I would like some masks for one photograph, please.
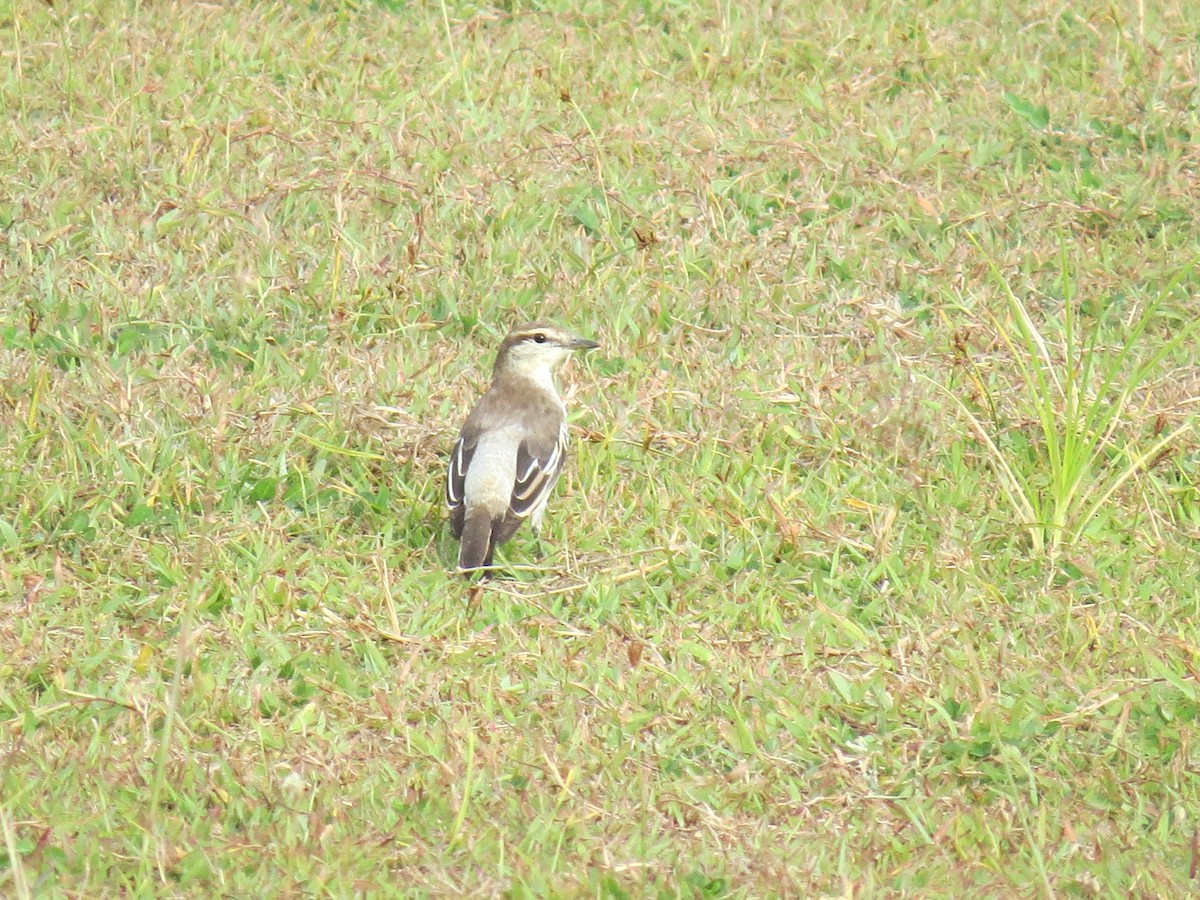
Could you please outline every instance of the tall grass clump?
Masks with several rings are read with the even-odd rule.
[[[1061,316],[1036,317],[994,266],[992,270],[1002,287],[1007,317],[986,314],[1011,366],[1011,377],[996,383],[973,364],[969,368],[979,402],[972,404],[950,394],[986,451],[1003,496],[1026,531],[1034,551],[1055,561],[1064,548],[1075,544],[1118,490],[1181,440],[1196,425],[1192,414],[1172,429],[1155,428],[1149,440],[1133,424],[1135,407],[1153,380],[1162,374],[1165,361],[1194,337],[1199,322],[1191,322],[1149,351],[1147,331],[1162,318],[1164,302],[1175,294],[1191,266],[1183,270],[1122,321],[1112,343],[1102,341],[1109,331],[1101,318],[1082,314],[1074,282],[1064,262],[1061,279]],[[1007,423],[1032,421],[1036,427],[1004,433]]]

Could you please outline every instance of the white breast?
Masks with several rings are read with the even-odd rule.
[[[490,431],[480,437],[465,478],[465,496],[469,507],[484,507],[494,515],[502,515],[507,511],[516,477],[517,450],[523,435],[522,429],[516,425]]]

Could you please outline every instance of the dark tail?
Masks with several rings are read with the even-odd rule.
[[[494,548],[492,538],[492,517],[485,508],[476,508],[467,511],[462,528],[458,567],[469,575],[476,569],[491,566]]]

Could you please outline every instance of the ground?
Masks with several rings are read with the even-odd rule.
[[[1181,896],[1195,887],[1200,502],[1194,417],[1200,240],[1200,14],[1193,3],[509,3],[0,3],[0,561],[0,893],[9,896],[509,895],[513,896]],[[573,451],[539,541],[525,532],[503,550],[507,575],[474,595],[457,575],[440,494],[446,455],[508,326],[544,317],[603,344],[563,372]]]

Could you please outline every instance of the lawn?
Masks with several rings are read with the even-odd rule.
[[[1192,3],[614,3],[145,3],[0,1],[0,702],[0,896],[594,896],[598,897],[1181,896],[1196,887],[1200,685],[1200,439],[1192,429],[1200,387],[1194,325],[1200,320],[1200,10]],[[441,497],[445,457],[508,326],[544,317],[603,344],[561,374],[574,443],[540,540],[523,531],[501,554],[507,573],[474,598],[458,575]]]

